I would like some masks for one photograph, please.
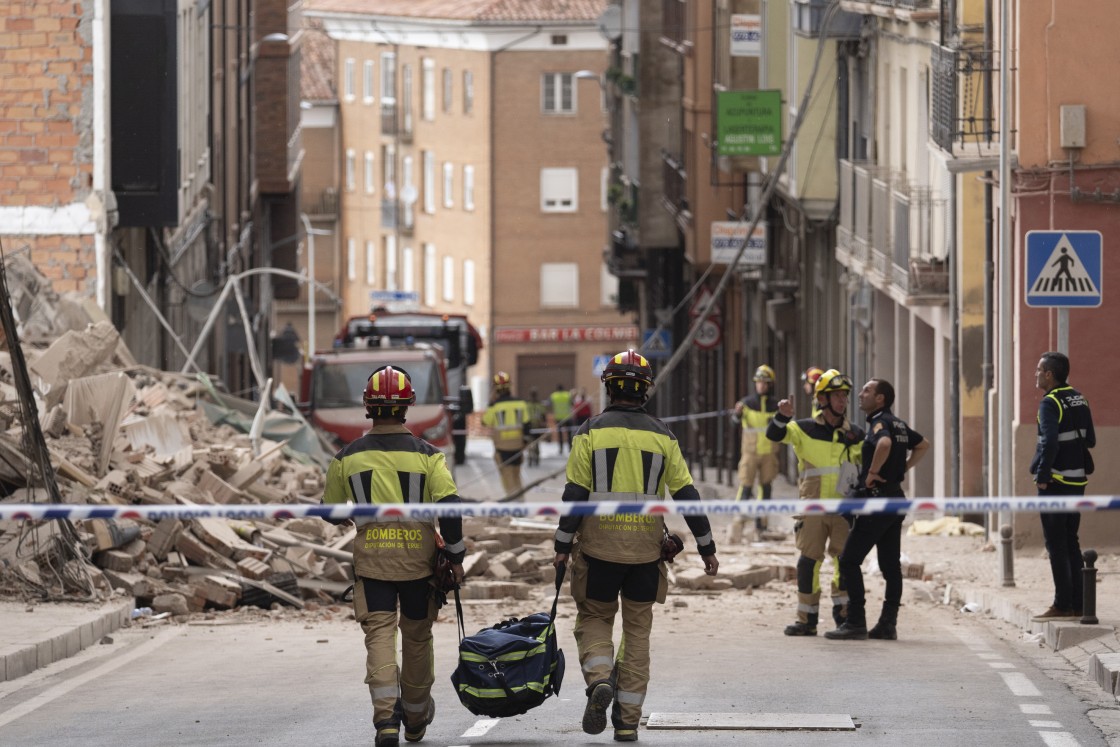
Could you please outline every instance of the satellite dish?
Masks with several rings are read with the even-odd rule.
[[[607,6],[602,14],[597,20],[597,27],[600,33],[606,40],[611,41],[617,40],[622,35],[622,22],[621,5],[612,5]]]

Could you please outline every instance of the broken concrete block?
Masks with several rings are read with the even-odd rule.
[[[93,559],[94,563],[104,570],[126,573],[132,570],[134,563],[134,558],[129,554],[121,550],[107,550],[94,554]]]
[[[701,567],[690,567],[675,571],[675,575],[676,585],[682,588],[699,590],[712,588],[711,584],[715,577],[708,576]]]
[[[214,500],[220,504],[236,504],[242,502],[243,494],[238,490],[217,476],[214,472],[207,470],[199,475],[198,487],[210,493]]]
[[[536,569],[537,563],[537,554],[533,552],[527,551],[516,556],[517,570],[521,572],[532,571]]]
[[[474,543],[474,549],[478,551],[483,551],[492,554],[496,554],[502,552],[504,548],[503,544],[500,540],[488,539],[478,540]]]
[[[237,562],[238,571],[244,576],[254,579],[262,579],[272,574],[272,570],[270,566],[260,560],[246,556]]]
[[[760,566],[742,570],[737,569],[725,574],[725,578],[731,582],[734,588],[740,589],[763,586],[774,578],[774,571],[772,567],[766,566]]]
[[[176,540],[175,546],[178,551],[189,560],[197,565],[212,568],[234,570],[236,566],[234,562],[221,555],[200,540],[188,530],[183,530]]]
[[[215,606],[229,608],[236,606],[241,594],[241,585],[236,582],[221,576],[211,575],[194,578],[190,585],[196,596],[201,596],[208,602]]]
[[[504,565],[500,563],[491,562],[488,569],[488,575],[495,579],[502,581],[510,579],[512,576],[512,572]]]
[[[161,561],[166,559],[179,534],[184,529],[181,521],[171,518],[164,518],[158,523],[149,540],[148,547],[156,559]]]
[[[125,572],[119,572],[103,568],[103,572],[110,585],[115,589],[121,589],[133,597],[148,597],[152,595],[152,580],[145,576],[140,574]]]
[[[189,614],[189,609],[186,597],[182,594],[176,593],[169,593],[155,596],[152,601],[151,605],[154,613],[159,614],[166,612],[176,616]]]
[[[485,573],[489,566],[488,558],[486,552],[476,552],[466,556],[463,562],[464,572],[465,577],[479,576]]]
[[[529,584],[513,582],[474,580],[463,585],[460,594],[463,599],[502,599],[508,597],[516,599],[529,599],[531,588]]]

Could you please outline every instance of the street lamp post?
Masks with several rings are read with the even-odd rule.
[[[310,361],[315,351],[316,343],[315,308],[315,288],[316,284],[315,267],[315,246],[314,239],[315,235],[332,235],[331,231],[312,228],[308,214],[300,212],[300,217],[307,235],[308,253],[307,261],[308,301],[308,328],[304,359],[306,363]]]

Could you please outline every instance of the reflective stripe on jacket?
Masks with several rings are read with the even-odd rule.
[[[862,460],[860,445],[864,437],[863,431],[845,420],[839,428],[834,428],[826,423],[823,418],[788,421],[777,414],[768,428],[767,437],[771,440],[791,444],[798,459],[799,481],[799,497],[804,498],[839,498],[843,496],[838,487],[838,480],[844,463],[852,465],[848,470],[855,468],[857,472]]]
[[[1057,482],[1068,485],[1078,486],[1087,485],[1085,449],[1094,447],[1096,443],[1090,408],[1082,393],[1066,385],[1053,388],[1042,398],[1036,418],[1038,423],[1038,442],[1031,468],[1037,482]]]
[[[376,427],[338,452],[328,467],[323,504],[355,503],[364,504],[434,503],[457,493],[443,453],[422,439],[415,437],[402,425]],[[359,518],[354,546],[355,574],[359,576],[390,581],[416,580],[432,575],[436,550],[434,522],[404,521],[394,516],[385,520]],[[447,549],[453,552],[462,552],[461,535]]]
[[[742,399],[743,408],[741,414],[741,426],[743,430],[742,447],[744,453],[753,453],[761,455],[772,453],[774,449],[773,443],[763,435],[777,408],[773,396],[755,394]]]
[[[490,429],[495,448],[500,451],[519,451],[524,445],[525,432],[529,422],[529,410],[525,402],[507,395],[497,399],[486,411],[482,418],[482,424]]]
[[[693,482],[675,437],[663,423],[639,410],[609,409],[602,414],[587,421],[574,437],[567,467],[567,481],[588,490],[591,500],[649,501],[662,500],[666,488],[672,495]],[[592,557],[613,562],[634,563],[652,562],[660,559],[664,522],[661,516],[612,515],[584,517],[578,531],[581,548]]]

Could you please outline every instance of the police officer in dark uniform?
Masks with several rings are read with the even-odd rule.
[[[1083,395],[1066,383],[1070,369],[1069,357],[1059,352],[1045,352],[1036,367],[1036,386],[1046,392],[1039,405],[1037,450],[1030,467],[1040,496],[1079,496],[1084,494],[1092,464],[1088,449],[1095,447],[1095,434],[1090,409]],[[1083,562],[1078,537],[1080,514],[1075,512],[1041,513],[1042,528],[1055,586],[1053,606],[1034,617],[1034,621],[1078,619],[1082,616],[1083,598],[1082,570]]]
[[[901,532],[904,516],[891,514],[855,515],[849,536],[839,560],[840,575],[849,593],[848,617],[838,629],[824,633],[825,637],[834,640],[897,639],[896,627],[903,582],[900,559]],[[864,385],[858,395],[859,408],[868,416],[868,426],[862,449],[862,469],[858,494],[870,497],[905,497],[901,484],[906,472],[917,464],[929,449],[931,443],[890,412],[895,398],[893,386],[885,380],[873,378]],[[878,624],[869,631],[866,626],[865,595],[861,564],[873,546],[877,547],[878,562],[886,584],[883,608]]]

